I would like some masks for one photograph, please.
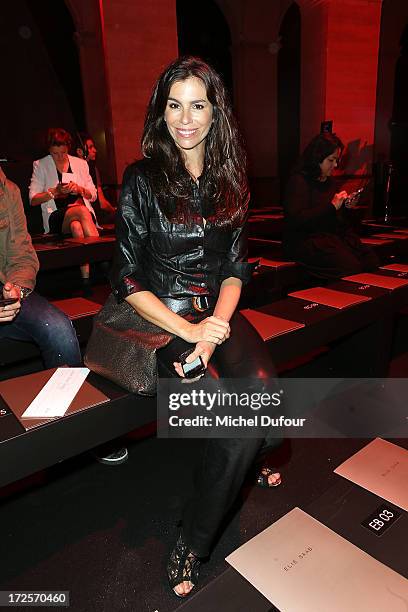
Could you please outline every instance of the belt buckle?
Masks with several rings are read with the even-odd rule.
[[[206,311],[209,307],[209,302],[207,296],[193,296],[192,301],[193,307],[196,311],[201,313]]]

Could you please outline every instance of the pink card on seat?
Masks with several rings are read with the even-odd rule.
[[[251,309],[244,309],[240,311],[247,319],[256,330],[265,342],[266,341],[274,337],[275,337],[306,326],[304,324],[271,315]]]
[[[278,260],[274,260],[262,257],[252,257],[247,259],[250,264],[259,260],[259,266],[271,267],[275,268],[288,267],[293,267],[297,265],[295,261]]]
[[[340,309],[347,308],[363,302],[369,301],[371,298],[367,296],[362,296],[334,290],[323,287],[314,287],[309,289],[289,293],[288,296],[297,298]]]
[[[30,404],[41,391],[48,382],[57,369],[56,367],[31,374],[5,380],[0,382],[0,394],[10,409],[19,420],[24,429],[28,430],[61,418],[67,418],[75,413],[109,401],[109,398],[90,383],[85,381],[82,385],[72,401],[63,417],[41,417],[25,418],[22,416]]]
[[[67,298],[63,300],[58,300],[52,301],[53,305],[63,311],[71,320],[79,318],[86,316],[97,314],[101,308],[101,304],[95,302],[87,299],[79,297],[73,298]]]
[[[403,286],[408,285],[408,280],[396,277],[388,276],[384,276],[379,274],[369,273],[362,273],[342,278],[342,280],[350,281],[355,283],[371,285],[388,289],[392,290]]]
[[[227,562],[278,609],[284,612],[407,612],[408,580],[404,577],[380,562],[300,509],[295,507],[277,521],[245,543],[226,558]],[[401,555],[405,548],[401,543]]]
[[[335,473],[351,481],[384,499],[402,508],[408,512],[408,450],[381,438],[376,438],[336,468]]]
[[[390,239],[395,239],[404,240],[408,239],[408,236],[403,233],[398,233],[392,232],[394,233],[381,233],[373,234],[373,237],[383,238]]]
[[[378,245],[389,244],[393,242],[391,239],[373,238],[361,238],[361,242],[364,244],[374,245]]]
[[[380,269],[382,269],[400,272],[408,272],[408,264],[398,263],[394,263],[396,264],[392,264],[381,266],[380,265]]]

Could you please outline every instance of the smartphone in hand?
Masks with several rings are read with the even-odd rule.
[[[201,356],[198,356],[195,360],[190,363],[186,363],[186,358],[194,351],[190,350],[180,355],[179,358],[183,372],[186,378],[194,378],[201,375],[205,373],[205,367],[203,362]]]
[[[18,298],[3,298],[5,299],[0,299],[0,307],[2,307],[18,302]]]
[[[351,208],[354,206],[356,206],[360,198],[362,193],[364,190],[364,188],[360,188],[352,193],[348,195],[348,196],[343,202],[344,206],[347,208]]]

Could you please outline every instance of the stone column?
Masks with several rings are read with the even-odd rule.
[[[178,55],[177,41],[176,0],[100,0],[100,6],[107,85],[111,112],[117,176],[120,182],[125,167],[141,155],[139,145],[143,126],[146,107],[154,82],[168,63]]]
[[[348,164],[345,169],[348,173],[365,173],[373,157],[378,59],[381,13],[381,0],[327,0],[315,6],[303,2],[302,13],[302,59],[303,63],[302,78],[302,146],[320,129],[320,121],[324,119],[333,119],[335,131],[349,148]]]

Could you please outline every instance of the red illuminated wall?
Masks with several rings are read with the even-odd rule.
[[[346,171],[361,173],[369,170],[373,157],[378,56],[380,32],[381,2],[354,0],[342,0],[342,2],[330,2],[328,14],[327,49],[326,112],[326,116],[334,120],[335,130],[341,137],[343,141],[353,148],[353,157],[349,161]]]
[[[153,83],[163,68],[178,54],[177,43],[176,13],[175,0],[100,0],[100,7],[103,26],[103,34],[106,72],[111,111],[117,175],[120,181],[125,166],[140,156],[139,144],[144,120],[146,105],[150,96]]]
[[[98,150],[98,162],[105,183],[120,182],[125,166],[140,155],[139,146],[146,106],[153,83],[164,66],[177,55],[177,33],[175,0],[71,0],[65,0],[76,25],[76,39],[79,50],[88,129],[96,142]]]
[[[74,21],[76,29],[75,37],[79,53],[85,106],[86,123],[87,129],[95,141],[98,152],[98,166],[101,171],[103,183],[117,183],[115,160],[115,150],[112,129],[112,119],[108,91],[108,85],[105,70],[105,64],[99,0],[65,0]]]
[[[299,3],[301,10],[301,51],[302,57],[301,80],[301,123],[300,146],[302,150],[320,128],[320,123],[326,116],[327,45],[328,13],[328,5],[327,1],[319,2],[311,2],[305,1]]]
[[[366,171],[372,161],[373,153],[381,0],[298,0],[301,16],[301,148],[318,132],[322,119],[333,119],[335,130],[349,146],[351,155],[346,170],[350,173]],[[126,164],[139,155],[139,144],[145,110],[153,82],[161,70],[177,53],[176,0],[90,0],[86,4],[76,0],[66,0],[70,5],[85,6],[98,5],[99,21],[105,24],[101,35],[99,76],[95,74],[95,59],[88,59],[84,77],[85,97],[87,88],[94,93],[100,87],[100,101],[104,107],[104,122],[114,155],[118,181]],[[250,171],[259,188],[263,201],[271,203],[277,199],[277,143],[276,66],[279,49],[278,33],[284,14],[291,4],[291,0],[263,0],[250,4],[241,0],[217,0],[231,28],[235,108],[246,140],[250,161]],[[88,33],[88,26],[81,32],[82,54],[90,52],[94,33]],[[88,94],[87,114],[91,102]]]
[[[302,43],[302,140],[303,147],[319,129],[321,119],[333,119],[335,131],[349,147],[349,160],[345,170],[349,173],[363,173],[369,170],[373,157],[378,55],[380,31],[381,0],[328,0],[321,3],[303,2]]]
[[[301,17],[301,96],[300,145],[302,149],[319,130],[323,119],[333,119],[335,130],[349,146],[349,158],[346,172],[353,174],[367,171],[373,158],[373,153],[381,0],[298,0]],[[218,0],[230,25],[233,43],[234,88],[237,112],[245,137],[251,163],[250,167],[252,182],[264,203],[277,202],[277,126],[279,119],[277,111],[277,55],[279,51],[278,35],[282,20],[292,0],[269,1],[263,0],[249,4],[242,1]]]

